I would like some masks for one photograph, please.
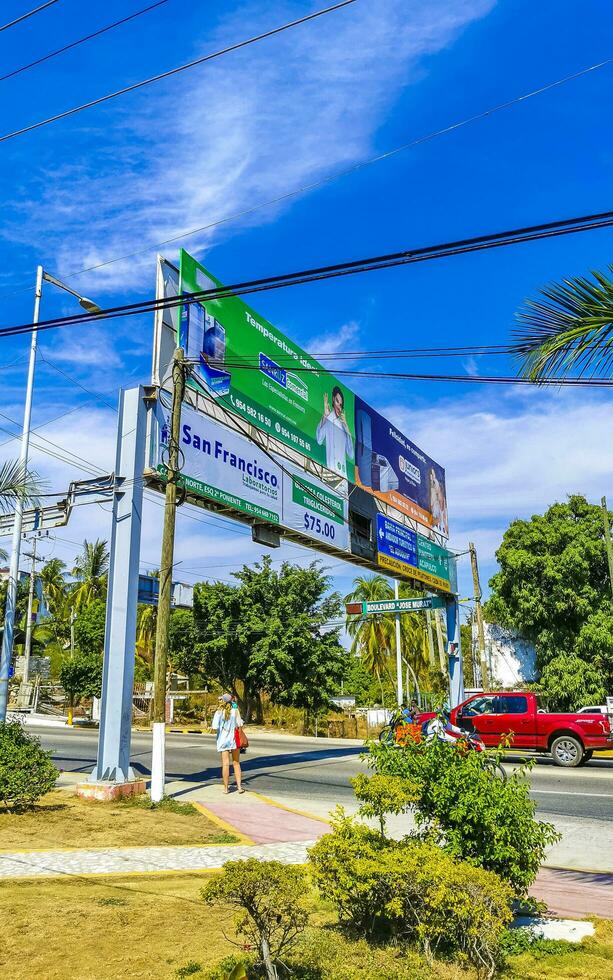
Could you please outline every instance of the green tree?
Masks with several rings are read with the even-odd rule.
[[[103,662],[101,654],[77,652],[73,657],[65,660],[62,664],[60,670],[60,682],[69,699],[70,709],[81,700],[87,698],[100,697],[102,684],[102,670]]]
[[[88,655],[102,656],[104,647],[106,612],[106,600],[98,599],[93,601],[78,614],[74,621],[74,631],[75,647],[78,652]]]
[[[535,879],[548,847],[559,838],[553,825],[535,819],[536,804],[530,797],[530,785],[524,774],[530,763],[508,776],[506,782],[494,777],[479,753],[463,751],[461,746],[452,746],[436,740],[409,743],[402,751],[382,743],[371,743],[368,764],[376,773],[406,780],[408,789],[413,795],[413,807],[417,825],[430,842],[440,844],[451,856],[494,872],[511,885],[519,897],[524,896]]]
[[[347,631],[352,640],[351,653],[359,655],[365,668],[378,679],[381,697],[381,703],[385,705],[385,696],[382,676],[390,674],[389,659],[394,641],[394,619],[388,616],[347,616]],[[369,576],[359,576],[355,578],[353,591],[345,597],[345,603],[360,602],[372,602],[393,599],[394,593],[388,581],[383,575],[376,574]]]
[[[70,635],[70,623],[72,612],[69,597],[69,591],[65,576],[66,565],[57,557],[47,562],[41,569],[40,576],[44,601],[49,613],[49,618],[41,625],[46,631],[47,635],[55,640],[56,647],[60,650],[69,643]]]
[[[266,692],[274,703],[302,707],[309,713],[320,709],[337,690],[346,669],[347,656],[338,639],[339,628],[329,628],[328,623],[340,615],[340,600],[337,594],[328,595],[329,579],[316,561],[304,568],[284,562],[279,571],[273,571],[270,559],[266,556],[262,562],[232,574],[239,581],[236,586],[219,583],[199,583],[194,590],[194,628],[196,642],[191,650],[177,656],[177,666],[189,673],[199,672],[218,679],[222,685],[236,694],[245,717],[249,718],[254,707],[261,718],[261,694]]]
[[[152,669],[155,655],[155,644],[157,621],[157,605],[139,603],[137,613],[136,646],[136,654],[143,664]]]
[[[492,593],[486,605],[486,619],[518,631],[535,645],[540,669],[559,654],[579,653],[598,666],[606,677],[611,677],[613,644],[608,631],[613,615],[601,510],[599,506],[589,504],[583,496],[573,494],[565,504],[554,504],[542,515],[535,515],[529,520],[517,520],[510,525],[496,554],[500,569],[490,581]]]
[[[20,501],[25,505],[36,503],[36,495],[40,492],[41,486],[39,478],[19,461],[6,461],[0,465],[0,512],[6,513],[15,508],[16,503]]]
[[[72,591],[71,602],[77,612],[96,599],[103,598],[106,594],[109,557],[106,541],[98,539],[94,543],[84,540],[82,553],[77,557],[72,573],[77,581]]]
[[[309,918],[305,901],[309,885],[303,868],[284,865],[277,861],[262,861],[251,858],[246,860],[230,861],[225,864],[222,872],[201,890],[201,895],[206,903],[242,913],[236,924],[236,931],[257,948],[268,980],[278,980],[278,963],[294,945],[297,939],[304,930]]]
[[[585,705],[604,703],[607,691],[604,685],[602,673],[593,665],[573,654],[561,654],[547,663],[542,672],[538,685],[544,696],[550,711],[575,711]]]
[[[202,665],[205,655],[198,645],[197,635],[194,624],[193,610],[180,608],[172,611],[169,623],[169,658],[174,668],[182,670],[190,676],[197,674],[202,674]],[[204,680],[208,679],[205,673]]]
[[[365,668],[378,679],[381,703],[394,699],[395,653],[396,647],[394,615],[347,616],[347,630],[352,639],[351,653],[359,655]],[[427,625],[423,613],[403,613],[401,617],[401,649],[403,657],[409,664],[420,685],[435,688],[440,686],[439,672],[430,665]],[[345,597],[345,602],[369,602],[394,599],[394,591],[389,582],[382,574],[355,577],[353,591]],[[402,599],[423,595],[404,583],[400,583],[399,595]],[[390,667],[390,657],[394,657],[394,666]]]
[[[541,289],[539,298],[526,300],[518,315],[519,327],[514,349],[520,361],[522,374],[536,381],[569,374],[588,375],[603,371],[610,377],[613,349],[613,280],[606,274],[593,270],[591,279],[584,277],[574,277]]]

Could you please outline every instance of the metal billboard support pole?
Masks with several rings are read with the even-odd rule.
[[[447,647],[449,670],[450,704],[453,709],[464,700],[464,689],[460,621],[460,610],[457,596],[446,598]],[[450,557],[450,561],[454,560]]]
[[[396,661],[397,689],[397,703],[400,707],[403,703],[403,688],[402,665],[401,636],[401,632],[400,613],[396,613],[395,618]],[[395,598],[397,601],[399,597],[399,584],[397,579],[394,580]]]
[[[118,784],[133,781],[135,777],[130,762],[132,707],[143,490],[142,477],[145,461],[147,413],[143,386],[120,392],[117,445],[115,466],[116,482],[113,504],[105,636],[103,678],[97,763],[89,778],[90,782],[107,781]]]

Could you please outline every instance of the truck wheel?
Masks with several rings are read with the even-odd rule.
[[[562,767],[572,768],[580,765],[584,755],[584,750],[582,744],[576,737],[569,735],[563,735],[554,739],[551,748],[551,754],[555,764]]]
[[[580,765],[584,765],[588,762],[589,762],[593,755],[593,750],[586,750],[584,753]]]

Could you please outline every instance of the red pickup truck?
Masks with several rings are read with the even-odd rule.
[[[513,747],[551,754],[556,766],[575,767],[588,762],[594,751],[613,749],[613,737],[610,717],[601,713],[550,713],[540,709],[535,694],[527,692],[491,693],[484,692],[472,696],[451,711],[451,722],[466,730],[477,732],[487,746],[498,746],[503,735],[511,734]]]

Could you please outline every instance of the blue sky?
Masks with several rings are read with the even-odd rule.
[[[612,7],[605,2],[460,0],[359,0],[353,6],[143,90],[0,145],[0,321],[5,324],[30,320],[36,263],[63,277],[135,251],[142,253],[68,280],[103,305],[153,295],[156,243],[196,227],[212,224],[611,56]],[[184,239],[182,243],[226,282],[608,209],[611,205],[613,142],[608,121],[613,85],[613,65],[319,188]],[[608,397],[598,393],[356,379],[352,386],[446,467],[452,544],[460,550],[475,539],[485,581],[495,569],[494,552],[507,525],[579,490],[593,499],[613,492],[608,452],[613,413]],[[520,302],[547,281],[603,267],[611,260],[613,231],[597,232],[264,294],[252,301],[258,310],[313,352],[422,346],[506,343]],[[166,2],[157,10],[0,85],[3,134],[316,9],[312,3]],[[52,490],[64,488],[70,480],[113,468],[116,390],[148,379],[152,320],[150,316],[43,335],[33,422],[55,446],[38,442],[31,459]],[[61,2],[0,36],[0,75],[146,5],[146,1]],[[192,582],[208,575],[227,579],[232,568],[261,554],[246,531],[185,509],[178,536],[179,578]],[[21,419],[27,343],[7,339],[0,354],[2,453],[17,455],[14,419]],[[81,509],[45,548],[70,564],[82,537],[108,536],[108,512],[94,505]],[[393,362],[409,371],[491,374],[515,371],[503,357]],[[160,508],[148,503],[142,551],[143,568],[159,564]],[[47,287],[43,301],[43,316],[74,312],[72,299]],[[31,0],[5,0],[3,22],[32,8]],[[330,562],[338,589],[349,589],[354,569]],[[272,557],[308,560],[313,553],[288,545]],[[69,464],[42,454],[39,446],[74,453]],[[471,594],[465,558],[460,579],[464,594]],[[179,242],[161,250],[172,260]],[[93,399],[79,384],[105,397]]]

